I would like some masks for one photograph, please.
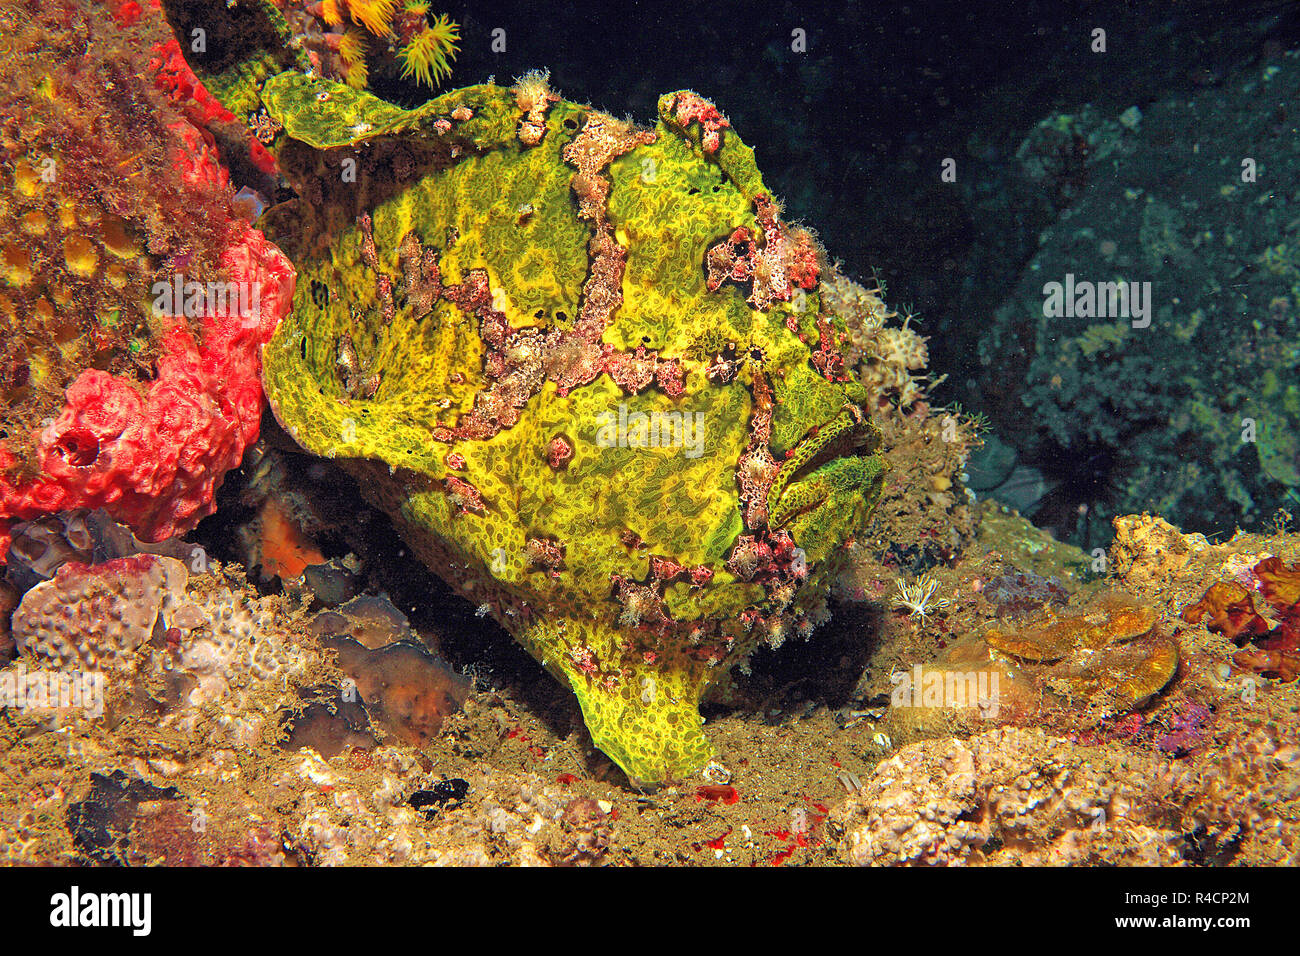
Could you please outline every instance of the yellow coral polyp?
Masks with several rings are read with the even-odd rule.
[[[401,50],[399,56],[403,62],[402,78],[414,77],[419,82],[431,88],[436,87],[444,76],[450,76],[451,68],[450,63],[458,51],[459,27],[443,14],[431,26],[427,25],[417,33],[408,45]]]
[[[321,16],[329,26],[335,26],[341,25],[343,21],[343,16],[338,4],[337,0],[323,0]]]
[[[70,236],[64,240],[63,244],[66,263],[71,271],[84,277],[90,277],[95,273],[98,262],[98,253],[95,247],[82,236]]]
[[[355,89],[363,89],[367,86],[368,80],[368,67],[364,60],[360,60],[349,66],[345,74],[345,80],[348,85]]]
[[[16,165],[15,173],[15,183],[20,194],[29,197],[36,195],[39,190],[40,176],[29,164],[23,162]]]
[[[110,217],[103,222],[100,229],[100,233],[106,250],[121,258],[132,258],[138,252],[128,233],[127,226],[124,221],[116,217]]]
[[[33,211],[26,214],[22,220],[22,226],[24,230],[32,236],[44,236],[47,230],[48,222],[44,214],[39,211]]]
[[[392,32],[391,25],[397,7],[396,0],[347,0],[347,10],[352,21],[363,26],[373,35],[383,37],[390,36]]]
[[[11,243],[5,245],[0,252],[0,259],[6,268],[8,281],[13,285],[20,286],[24,285],[30,281],[32,276],[30,256],[26,250],[15,243]]]
[[[344,64],[350,67],[364,60],[366,45],[364,34],[359,30],[350,28],[340,39],[338,53]]]

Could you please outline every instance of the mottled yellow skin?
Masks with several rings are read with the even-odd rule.
[[[654,132],[632,130],[588,107],[550,100],[539,142],[512,91],[490,85],[457,90],[409,113],[338,85],[287,75],[268,84],[262,98],[289,138],[278,157],[303,199],[272,211],[270,229],[300,269],[295,309],[265,351],[265,383],[276,415],[304,448],[338,460],[359,476],[363,492],[392,515],[421,559],[494,617],[576,693],[594,742],[638,782],[655,783],[696,771],[712,756],[696,706],[707,687],[763,640],[779,641],[790,627],[810,630],[844,541],[862,528],[884,482],[875,429],[861,417],[862,390],[816,368],[812,353],[838,331],[819,314],[817,291],[786,288],[766,310],[747,302],[748,283],[726,280],[710,291],[705,257],[739,226],[764,237],[755,201],[765,193],[750,150],[727,128],[715,153],[706,152],[698,123],[683,122],[666,95]],[[761,446],[758,489],[747,509],[739,474],[743,454]],[[640,348],[654,381],[634,382],[611,369]],[[580,353],[603,355],[599,371],[570,375]],[[438,286],[418,277],[411,263],[437,261]],[[511,402],[496,399],[505,380],[524,382]],[[467,292],[481,278],[491,303]]]

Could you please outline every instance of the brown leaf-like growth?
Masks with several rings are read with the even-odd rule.
[[[985,643],[996,653],[1015,659],[1032,679],[1070,698],[1093,699],[1100,696],[1114,713],[1136,708],[1163,688],[1178,670],[1179,658],[1177,644],[1157,631],[1155,611],[1120,593],[1109,593],[1102,595],[1086,613],[1057,616],[1052,611],[1010,628],[994,627],[984,634]]]
[[[1232,656],[1236,665],[1264,676],[1291,682],[1300,676],[1300,564],[1288,565],[1277,557],[1269,557],[1257,564],[1251,571],[1259,583],[1259,592],[1281,620],[1275,627],[1262,616],[1255,602],[1254,593],[1238,582],[1218,582],[1210,587],[1201,599],[1183,611],[1183,620],[1194,624],[1208,618],[1206,626],[1209,631],[1223,635],[1242,648]]]

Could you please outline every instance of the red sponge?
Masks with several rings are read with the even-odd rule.
[[[146,389],[103,371],[85,370],[68,386],[60,415],[38,435],[35,478],[20,478],[10,468],[16,460],[0,441],[0,565],[5,561],[12,523],[67,509],[102,507],[146,541],[157,541],[188,530],[214,509],[213,495],[227,471],[238,465],[247,446],[256,439],[264,403],[261,381],[261,349],[290,308],[296,276],[284,254],[231,210],[227,221],[209,223],[214,235],[228,237],[217,258],[227,283],[247,283],[258,292],[254,300],[202,305],[197,316],[201,330],[199,345],[183,317],[158,319],[166,324],[156,378]],[[228,190],[228,174],[221,164],[210,136],[184,119],[167,127],[172,162],[185,184],[197,188],[215,183]]]

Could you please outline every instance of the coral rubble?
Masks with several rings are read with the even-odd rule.
[[[1238,731],[1220,742],[1221,749],[1188,764],[1153,755],[1134,755],[1121,745],[1080,747],[1039,730],[998,729],[964,741],[949,739],[915,744],[882,763],[863,789],[835,810],[830,823],[840,835],[839,853],[852,864],[968,865],[979,864],[1061,865],[1082,864],[1177,865],[1194,856],[1245,856],[1258,864],[1294,864],[1300,851],[1300,832],[1291,814],[1300,795],[1300,751],[1276,723]]]

